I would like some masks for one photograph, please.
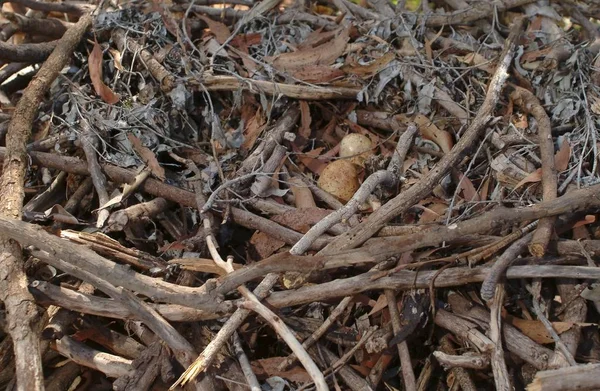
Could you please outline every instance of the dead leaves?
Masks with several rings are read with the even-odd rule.
[[[268,58],[274,67],[283,72],[294,71],[311,66],[330,65],[334,63],[336,59],[343,54],[349,39],[349,28],[346,27],[336,30],[334,34],[323,33],[323,36],[331,39],[323,43],[317,38],[313,38],[314,45],[307,45],[293,52],[281,54],[275,57]]]
[[[128,138],[131,143],[133,148],[138,154],[142,160],[148,167],[154,176],[164,181],[165,179],[165,173],[164,169],[160,165],[154,153],[148,148],[143,145],[141,140],[132,134],[128,134]]]
[[[571,149],[569,143],[565,140],[562,145],[559,151],[554,155],[556,171],[559,173],[567,169],[570,158],[570,153]],[[534,183],[542,181],[542,172],[541,168],[540,168],[528,175],[524,178],[515,186],[515,190],[528,183]]]
[[[115,104],[120,100],[120,96],[112,91],[109,87],[104,84],[102,77],[103,74],[102,69],[102,60],[103,56],[101,47],[96,41],[94,43],[93,49],[88,58],[90,78],[97,94],[106,102],[110,104]]]
[[[230,37],[231,33],[228,27],[224,24],[220,22],[213,20],[206,16],[202,15],[198,15],[198,18],[205,22],[209,29],[215,37],[218,43],[222,45],[226,40]]]

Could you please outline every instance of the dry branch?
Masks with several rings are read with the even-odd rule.
[[[26,147],[30,137],[32,125],[37,112],[38,104],[63,67],[68,63],[74,49],[91,24],[92,16],[83,16],[80,21],[65,33],[40,69],[36,77],[25,90],[15,109],[6,138],[7,153],[4,160],[2,177],[0,179],[0,197],[3,201],[0,205],[0,216],[17,219],[21,217],[24,195],[23,188],[28,160]],[[4,303],[7,313],[7,328],[13,341],[16,360],[16,375],[19,390],[43,390],[43,377],[38,338],[31,327],[37,320],[37,309],[31,295],[27,290],[27,280],[23,268],[23,260],[20,246],[3,235],[0,241],[0,298]]]

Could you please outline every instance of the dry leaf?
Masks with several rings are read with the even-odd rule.
[[[469,53],[464,56],[455,56],[458,60],[464,63],[472,66],[476,66],[481,69],[491,74],[494,72],[495,68],[492,63],[485,58],[485,57],[478,53]]]
[[[316,204],[312,192],[300,178],[292,177],[288,182],[294,196],[295,206],[299,209],[316,208]]]
[[[514,317],[507,317],[507,320],[524,334],[539,344],[546,344],[553,343],[554,341],[543,324],[537,320],[527,320]],[[568,322],[551,322],[554,329],[559,335],[573,327],[573,324]]]
[[[596,219],[595,215],[587,215],[583,218],[585,219],[580,220],[573,225],[573,228],[575,228],[591,224],[595,222],[597,220]]]
[[[591,96],[591,111],[595,114],[600,114],[600,97],[595,96]]]
[[[237,35],[231,40],[230,45],[239,49],[243,46],[244,47],[248,47],[260,44],[262,40],[262,33],[247,33],[249,34]]]
[[[533,172],[528,175],[524,178],[515,186],[514,190],[518,189],[519,188],[523,185],[529,183],[533,183],[540,182],[542,179],[542,172],[541,168]]]
[[[473,201],[480,201],[480,197],[476,189],[468,177],[467,177],[462,173],[458,173],[458,177],[459,185],[462,195],[465,200],[470,202]]]
[[[252,370],[257,376],[266,377],[278,376],[289,381],[300,383],[307,383],[312,381],[312,379],[304,369],[302,366],[297,365],[285,371],[279,371],[278,368],[281,363],[286,357],[271,357],[269,358],[261,359],[251,362]]]
[[[268,257],[284,246],[285,242],[281,241],[270,236],[260,231],[256,231],[250,239],[250,243],[254,248],[255,251],[258,258],[256,259],[264,259]]]
[[[555,155],[555,166],[558,173],[565,171],[568,167],[570,158],[570,154],[571,150],[569,142],[565,139],[564,139],[561,146],[559,150]]]
[[[323,170],[327,164],[328,160],[324,160],[318,159],[320,155],[324,148],[322,147],[316,148],[306,153],[302,153],[295,144],[291,143],[294,152],[298,154],[296,156],[301,163],[312,172],[315,174],[320,174]]]
[[[330,66],[324,65],[308,65],[308,66],[295,70],[289,70],[290,74],[295,78],[306,82],[315,83],[327,83],[339,78],[340,78],[346,75],[342,70],[334,68]]]
[[[315,224],[331,213],[333,211],[317,208],[304,208],[302,209],[296,209],[284,214],[272,216],[271,220],[298,232],[305,233]],[[262,259],[266,258],[274,253],[285,245],[285,242],[276,239],[262,232],[257,231],[251,237],[250,242],[253,246],[258,256]]]
[[[343,54],[347,43],[349,39],[349,28],[342,28],[337,30],[334,38],[327,42],[315,47],[298,50],[294,52],[282,54],[273,58],[266,58],[271,61],[274,67],[282,71],[288,71],[313,65],[331,65],[337,58]]]
[[[166,8],[169,2],[167,1],[163,1],[151,0],[152,6],[152,11],[156,12],[160,15],[164,25],[168,32],[170,33],[179,40],[179,30],[178,25],[170,11]]]
[[[300,101],[301,122],[300,126],[298,130],[298,134],[307,140],[310,138],[311,130],[310,126],[312,121],[310,111],[310,107],[306,101]]]
[[[561,146],[560,150],[554,155],[556,169],[558,172],[566,170],[568,168],[568,164],[570,157],[570,147],[569,143],[565,140]],[[542,179],[542,169],[540,168],[535,171],[531,173],[524,178],[515,186],[515,190],[525,184],[530,183],[540,182]]]
[[[253,147],[257,139],[261,135],[265,128],[266,124],[266,120],[262,114],[262,110],[258,108],[253,116],[249,120],[245,121],[244,130],[243,132],[244,140],[241,146],[241,151],[250,151]]]
[[[116,69],[117,69],[122,72],[124,71],[121,60],[121,53],[117,50],[113,48],[109,48],[109,51],[113,57],[113,63]]]
[[[306,208],[302,209],[296,209],[287,213],[274,216],[270,219],[282,225],[298,232],[305,233],[311,228],[311,226],[317,223],[330,214],[333,211],[319,208]]]
[[[143,145],[140,139],[133,135],[134,134],[128,133],[128,138],[132,144],[133,148],[138,154],[142,160],[148,167],[154,176],[158,178],[163,181],[165,180],[165,173],[164,169],[160,165],[154,153],[148,148]]]
[[[527,115],[523,114],[516,114],[513,122],[514,126],[518,129],[523,130],[527,129],[529,125],[528,122]]]
[[[447,209],[447,205],[443,203],[432,203],[427,206],[421,205],[415,205],[415,207],[422,209],[422,213],[418,221],[423,224],[434,222],[439,220],[445,214]],[[420,201],[424,203],[426,202]]]
[[[389,52],[376,59],[367,65],[363,65],[353,64],[345,65],[341,68],[344,72],[364,77],[371,76],[377,74],[387,67],[390,62],[395,59],[395,55],[393,52]]]
[[[434,124],[425,116],[421,114],[417,114],[414,119],[414,122],[418,125],[419,131],[424,138],[430,140],[434,142],[446,153],[450,151],[454,145],[452,136],[449,132],[441,130]]]
[[[376,303],[373,306],[372,310],[370,311],[368,315],[370,316],[382,310],[388,306],[387,299],[385,295],[386,294],[380,294],[378,298]]]
[[[231,33],[229,29],[226,25],[221,22],[215,21],[204,15],[198,15],[198,19],[199,18],[206,23],[209,29],[214,35],[218,43],[222,45],[229,37]]]
[[[115,94],[109,87],[104,84],[102,77],[102,51],[98,43],[94,42],[93,49],[88,58],[88,62],[90,77],[96,93],[106,102],[110,104],[116,104],[120,99],[119,95]]]

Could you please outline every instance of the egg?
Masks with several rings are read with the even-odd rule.
[[[372,150],[373,148],[371,140],[367,136],[356,133],[349,133],[341,141],[340,145],[339,156],[343,158],[348,158],[349,161],[359,166],[363,167],[366,160],[373,154]]]
[[[337,160],[330,163],[325,167],[320,176],[318,182],[318,186],[322,189],[333,195],[344,203],[351,199],[354,194],[359,189],[358,171],[355,165],[348,160]]]

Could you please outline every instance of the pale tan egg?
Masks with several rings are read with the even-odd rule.
[[[343,158],[348,158],[353,163],[364,168],[365,161],[373,154],[373,148],[371,140],[367,136],[356,133],[349,133],[341,141],[340,145],[339,156]]]
[[[354,194],[359,189],[358,171],[355,165],[348,160],[337,160],[328,164],[322,172],[318,181],[318,186],[322,189],[333,195],[344,203],[351,199]]]

